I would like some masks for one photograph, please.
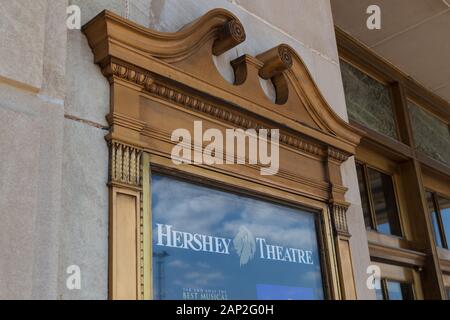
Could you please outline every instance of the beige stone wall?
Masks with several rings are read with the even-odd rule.
[[[93,59],[85,38],[79,30],[67,30],[65,26],[66,6],[71,3],[80,6],[83,24],[104,9],[108,9],[148,27],[163,31],[174,31],[213,8],[223,7],[235,13],[245,26],[248,40],[215,61],[224,76],[232,81],[232,73],[228,62],[244,53],[255,55],[279,43],[288,43],[298,51],[327,100],[341,117],[347,118],[329,0],[50,0],[18,1],[0,0],[0,27],[7,40],[0,42],[0,174],[0,211],[3,220],[0,226],[0,247],[6,256],[0,260],[0,298],[107,299],[108,219],[107,171],[108,157],[104,139],[106,122],[105,117],[109,109],[109,86]],[[353,161],[349,160],[343,169],[344,181],[349,188],[348,199],[352,204],[349,213],[350,232],[354,235],[351,241],[354,263],[358,280],[358,298],[371,298],[370,292],[365,289],[365,271],[369,259]],[[82,289],[69,291],[66,287],[66,268],[73,264],[80,266],[82,275]]]
[[[0,44],[0,211],[1,218],[0,231],[0,246],[2,254],[0,261],[0,299],[17,298],[56,298],[57,292],[59,242],[59,230],[61,207],[61,191],[63,140],[65,58],[66,51],[65,6],[64,1],[53,1],[39,0],[33,1],[33,7],[27,0],[9,1],[1,0],[0,5],[0,29],[2,34]]]

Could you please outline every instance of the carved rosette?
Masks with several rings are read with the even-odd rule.
[[[292,56],[289,49],[286,45],[279,45],[278,48],[278,52],[280,59],[286,67],[287,69],[292,67],[293,61]]]
[[[121,143],[122,142],[112,141],[110,144],[110,155],[111,159],[110,164],[111,164],[110,173],[110,181],[113,183],[119,183],[134,186],[141,186],[140,171],[142,151],[138,148]]]
[[[332,215],[333,226],[335,231],[338,235],[346,237],[350,237],[350,233],[349,233],[346,214],[348,207],[349,206],[345,205],[333,203],[330,206],[331,211]]]

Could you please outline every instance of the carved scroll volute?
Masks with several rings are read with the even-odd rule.
[[[215,40],[213,47],[213,54],[217,56],[222,54],[236,46],[241,43],[245,41],[246,37],[244,28],[240,22],[236,20],[231,20],[224,24],[219,34],[219,38]]]
[[[260,54],[256,58],[264,63],[263,67],[259,70],[259,74],[261,78],[266,79],[270,79],[280,74],[284,71],[292,67],[293,62],[291,54],[288,47],[284,45],[280,45]]]
[[[289,47],[285,45],[281,44],[255,57],[262,62],[263,66],[259,70],[259,76],[264,79],[270,79],[275,87],[276,93],[276,104],[283,104],[287,102],[289,93],[287,80],[282,73],[291,68],[293,64],[293,59]]]

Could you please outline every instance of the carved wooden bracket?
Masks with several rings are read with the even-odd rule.
[[[175,142],[171,140],[171,132],[179,127],[191,130],[194,120],[202,120],[205,124],[223,131],[227,128],[256,129],[279,129],[280,151],[280,169],[275,176],[261,177],[258,166],[248,164],[223,168],[213,165],[203,166],[227,176],[243,178],[256,184],[267,185],[283,193],[307,198],[329,207],[329,213],[336,237],[334,244],[339,257],[340,275],[343,279],[352,276],[351,257],[348,240],[349,236],[346,218],[345,188],[342,184],[340,164],[354,153],[363,133],[340,118],[326,102],[299,55],[289,45],[281,44],[256,56],[242,55],[231,62],[235,77],[234,83],[230,83],[221,76],[214,63],[213,56],[220,55],[243,42],[246,38],[244,27],[234,14],[222,9],[215,9],[174,33],[162,33],[142,27],[108,11],[102,12],[83,27],[95,60],[111,84],[111,108],[107,119],[111,127],[107,139],[110,144],[111,157],[110,162],[112,282],[111,298],[129,297],[140,298],[145,296],[143,289],[145,280],[142,273],[144,269],[143,256],[149,252],[143,249],[143,219],[148,218],[143,212],[142,202],[151,196],[143,194],[142,173],[140,164],[143,158],[153,154],[168,160]],[[272,80],[276,91],[275,104],[267,97],[260,85],[260,78]],[[347,280],[343,296],[353,298],[354,288]],[[135,279],[141,279],[133,286],[119,280],[125,279],[130,272]],[[131,250],[123,244],[137,243],[135,251]],[[129,262],[141,256],[139,263]]]

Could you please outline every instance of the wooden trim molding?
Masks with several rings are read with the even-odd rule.
[[[440,261],[441,268],[444,273],[449,274],[450,274],[450,251],[447,249],[441,248],[437,248],[438,250],[438,254]]]
[[[376,243],[369,243],[369,250],[371,258],[374,261],[386,262],[392,264],[396,264],[411,267],[415,267],[421,269],[425,264],[426,258],[426,254],[421,252],[403,248],[387,246]]]
[[[106,137],[110,147],[110,212],[111,218],[110,293],[110,298],[151,299],[151,293],[151,230],[150,167],[153,163],[151,159],[167,159],[165,167],[181,173],[198,166],[200,175],[205,171],[219,173],[226,184],[236,185],[235,180],[251,182],[253,192],[267,190],[283,192],[287,198],[296,197],[322,203],[327,209],[323,210],[333,230],[325,233],[323,241],[333,246],[327,259],[327,287],[332,289],[329,297],[352,299],[356,298],[352,260],[346,216],[348,205],[344,196],[347,189],[343,186],[340,165],[354,154],[364,132],[340,118],[327,103],[299,55],[289,45],[281,44],[254,57],[245,54],[230,63],[236,75],[233,84],[225,80],[215,66],[213,56],[226,52],[246,39],[244,26],[233,14],[223,9],[215,9],[174,33],[162,33],[142,27],[108,11],[104,11],[82,27],[94,55],[94,62],[99,65],[111,88],[111,106],[107,119],[111,129]],[[265,176],[260,174],[261,164],[224,165],[210,164],[180,165],[175,169],[167,164],[171,156],[171,150],[177,143],[170,138],[174,129],[185,128],[192,133],[194,121],[200,120],[207,126],[224,131],[229,128],[262,130],[279,129],[280,167],[277,175]],[[267,98],[260,84],[260,78],[271,80],[276,90],[275,103]],[[205,147],[194,143],[193,151]]]

